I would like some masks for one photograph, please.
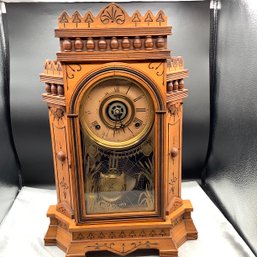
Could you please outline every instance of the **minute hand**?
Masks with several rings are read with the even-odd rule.
[[[123,124],[121,118],[120,120],[120,115],[118,120],[120,123],[120,129],[121,127],[123,131],[125,134],[125,125]]]
[[[117,128],[117,115],[116,117],[114,127],[113,136],[114,138]]]

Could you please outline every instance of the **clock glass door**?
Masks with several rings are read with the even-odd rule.
[[[154,153],[154,110],[153,101],[149,93],[143,86],[132,80],[124,77],[110,77],[110,78],[102,80],[90,87],[85,93],[81,102],[79,114],[81,129],[84,182],[85,205],[86,215],[95,214],[137,212],[149,212],[155,210],[155,190]]]

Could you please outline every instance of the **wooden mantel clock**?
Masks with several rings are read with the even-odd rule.
[[[167,45],[167,35],[171,35],[171,27],[167,25],[167,18],[162,10],[155,15],[149,10],[142,16],[138,10],[130,17],[121,6],[112,3],[108,5],[95,16],[89,11],[82,16],[77,10],[70,17],[65,11],[61,14],[55,34],[60,40],[60,50],[57,54],[57,61],[45,61],[44,72],[39,76],[46,85],[43,100],[48,104],[58,204],[50,207],[47,214],[50,219],[50,224],[45,239],[45,245],[56,245],[65,250],[67,257],[82,257],[93,251],[109,251],[122,256],[141,249],[157,249],[161,256],[173,257],[178,256],[178,247],[187,240],[197,238],[197,232],[191,218],[192,207],[189,201],[181,199],[182,120],[183,100],[188,94],[188,90],[184,88],[184,78],[188,76],[181,57],[171,57]]]

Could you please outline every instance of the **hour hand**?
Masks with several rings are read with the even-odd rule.
[[[125,126],[122,122],[121,116],[120,115],[116,117],[118,118],[115,120],[119,121],[120,125],[119,129],[120,128],[121,128],[125,134]]]
[[[123,131],[125,134],[125,126],[121,121],[120,124],[120,129],[121,127]]]
[[[117,133],[117,118],[116,118],[113,131],[113,136],[114,138],[116,131]]]

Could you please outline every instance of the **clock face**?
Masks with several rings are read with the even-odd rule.
[[[133,81],[123,77],[111,77],[111,78],[103,80],[97,83],[88,90],[83,97],[80,108],[80,121],[83,129],[97,144],[108,148],[123,149],[135,145],[148,133],[152,126],[154,117],[153,112],[153,102],[148,92],[140,85]]]

